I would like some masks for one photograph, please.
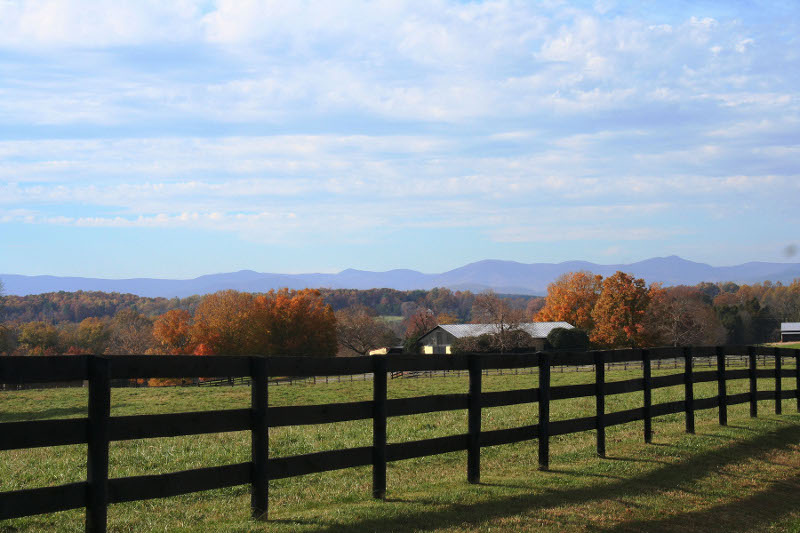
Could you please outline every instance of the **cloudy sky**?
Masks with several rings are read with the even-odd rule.
[[[110,276],[186,277],[248,268],[268,273],[409,268],[435,273],[485,258],[556,262],[573,259],[615,263],[673,254],[719,266],[750,261],[800,261],[791,251],[800,240],[800,9],[798,2],[693,1],[589,2],[530,1],[308,1],[188,0],[32,1],[0,0],[0,273]]]

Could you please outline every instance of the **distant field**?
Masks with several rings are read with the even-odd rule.
[[[379,316],[379,320],[380,319],[387,323],[392,323],[401,322],[404,320],[403,316],[395,315],[383,315]]]
[[[780,343],[771,343],[770,346],[776,346],[784,348],[796,349],[800,349],[800,342],[790,343],[792,342],[787,342],[783,343],[779,342]]]
[[[800,531],[800,420],[794,400],[785,400],[783,416],[773,416],[773,401],[760,401],[760,419],[749,419],[747,404],[729,407],[729,427],[718,427],[716,409],[697,412],[697,435],[684,434],[684,415],[672,415],[654,420],[654,444],[642,444],[642,422],[610,428],[607,433],[608,459],[595,457],[594,430],[551,440],[551,472],[537,471],[536,441],[482,449],[482,485],[467,485],[465,451],[388,464],[388,502],[370,499],[371,472],[365,467],[271,482],[270,523],[257,523],[249,518],[249,487],[245,486],[157,500],[113,505],[109,508],[109,531],[413,531],[433,529],[447,531],[573,531],[592,530],[615,531]],[[248,432],[111,443],[110,472],[112,477],[158,473],[248,461],[250,441]],[[113,389],[111,416],[249,407],[250,389],[243,387]],[[0,452],[0,490],[5,491],[85,480],[85,445],[54,448]],[[270,455],[282,456],[371,444],[371,420],[315,426],[279,428],[270,431]],[[57,389],[0,393],[0,422],[86,416],[86,389]],[[294,405],[371,399],[371,381],[270,387],[270,405]],[[387,436],[392,443],[465,432],[466,411],[390,418]],[[83,531],[83,510],[24,518],[0,523],[0,532]],[[467,378],[391,379],[388,394],[392,398],[467,391]],[[482,410],[484,430],[536,423],[536,404]],[[594,398],[554,401],[551,407],[553,420],[594,415]],[[535,387],[537,375],[484,376],[484,391]],[[607,411],[640,407],[642,393],[607,397]],[[553,385],[593,382],[594,373],[553,373]],[[654,403],[682,399],[682,387],[654,390]],[[696,384],[696,398],[716,395],[714,383]],[[638,377],[635,371],[608,372],[608,381]],[[728,383],[729,394],[747,391],[746,379]],[[765,379],[758,389],[773,389],[773,381]],[[784,379],[784,390],[794,389],[794,379]]]

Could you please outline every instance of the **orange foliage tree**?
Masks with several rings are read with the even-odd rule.
[[[603,281],[602,290],[592,312],[594,327],[590,335],[590,340],[597,345],[607,347],[634,347],[647,345],[651,339],[645,324],[647,310],[652,296],[662,289],[656,283],[648,289],[645,284],[644,280],[623,272],[619,271]]]
[[[594,321],[592,313],[600,295],[603,284],[603,277],[586,271],[564,273],[554,282],[548,285],[547,295],[544,306],[534,317],[534,321],[565,321],[578,328],[590,332],[594,327]]]
[[[436,317],[436,321],[438,325],[457,324],[458,322],[458,317],[446,312],[441,312]]]
[[[197,307],[190,331],[191,343],[196,346],[202,345],[205,354],[235,355],[243,355],[258,353],[254,350],[259,331],[256,325],[254,299],[253,294],[231,290],[223,290],[206,296]]]
[[[193,353],[199,355],[219,354],[224,355],[335,355],[337,351],[336,321],[332,308],[324,302],[320,292],[312,289],[294,290],[283,289],[259,295],[229,290],[222,291],[206,296],[198,306],[190,330],[190,341],[188,345]]]
[[[191,333],[192,317],[188,311],[175,309],[167,312],[155,319],[153,326],[153,335],[160,344],[162,349],[171,354],[189,354],[193,352],[194,348],[191,342]]]
[[[330,305],[325,304],[319,291],[312,289],[294,290],[282,289],[278,291],[271,291],[265,295],[256,296],[254,302],[254,314],[257,331],[253,337],[255,341],[255,353],[273,355],[332,356],[336,355],[338,348],[336,329],[336,318]]]

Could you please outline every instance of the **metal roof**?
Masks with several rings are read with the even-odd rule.
[[[489,333],[497,333],[498,330],[496,324],[449,324],[438,326],[457,338],[476,336]],[[518,328],[526,332],[535,338],[546,338],[551,331],[556,328],[574,329],[572,325],[566,322],[533,322],[519,324]]]
[[[795,332],[800,331],[800,322],[791,322],[789,323],[782,323],[781,326],[781,332]]]

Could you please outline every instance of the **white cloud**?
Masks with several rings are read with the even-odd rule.
[[[704,210],[694,199],[699,193],[733,205],[743,197],[766,206],[789,203],[778,191],[797,187],[798,59],[785,35],[794,35],[791,16],[785,33],[763,31],[746,16],[731,16],[716,9],[666,9],[645,13],[625,3],[598,1],[584,8],[561,2],[535,4],[513,0],[477,2],[388,0],[379,2],[265,1],[96,2],[42,1],[0,3],[0,97],[0,207],[26,210],[0,212],[0,220],[85,227],[179,227],[213,229],[269,241],[322,231],[362,234],[368,228],[477,228],[503,242],[523,242],[542,225],[534,218],[553,205],[564,209],[547,213],[558,221],[567,216],[621,216],[615,225],[594,229],[566,228],[566,238],[656,239],[658,224],[637,218],[648,212],[669,228],[687,203]],[[654,233],[625,230],[627,219]]]
[[[601,227],[588,226],[584,227],[566,227],[559,225],[550,225],[543,224],[525,227],[506,227],[499,230],[490,232],[491,238],[497,242],[514,243],[552,243],[568,241],[604,241],[608,242],[621,241],[645,241],[660,240],[680,234],[679,230],[667,230],[656,227],[630,227],[605,225]]]
[[[735,47],[736,51],[740,53],[744,53],[747,50],[748,46],[754,44],[754,39],[750,38],[745,38],[747,39],[743,39],[737,43]]]
[[[12,0],[0,3],[0,44],[17,48],[73,46],[81,48],[90,47],[127,45],[156,41],[175,41],[193,37],[192,26],[199,13],[199,2],[179,0],[169,2],[113,0],[36,0],[20,1]]]

